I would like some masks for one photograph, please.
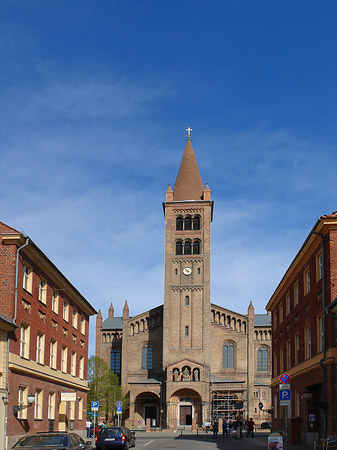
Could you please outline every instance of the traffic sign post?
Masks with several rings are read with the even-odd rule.
[[[285,421],[285,449],[287,450],[288,448],[288,406],[291,406],[291,398],[290,379],[290,375],[286,373],[284,373],[280,376],[280,380],[281,384],[279,386],[280,402],[280,406],[282,406],[286,409],[284,409],[285,415],[284,413]]]
[[[91,404],[91,409],[93,413],[94,412],[98,411],[99,407],[99,402],[97,401],[92,401]],[[93,428],[93,435],[94,441],[95,443],[95,438],[96,420],[97,414],[93,414],[92,412],[94,419]]]
[[[115,403],[117,415],[118,422],[118,426],[120,426],[120,422],[122,411],[123,401],[119,400],[118,399]]]

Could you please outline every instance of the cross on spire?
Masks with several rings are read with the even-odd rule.
[[[190,135],[192,130],[193,129],[189,127],[185,130],[188,132],[188,139],[190,139]]]

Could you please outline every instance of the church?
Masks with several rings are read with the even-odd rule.
[[[271,378],[271,323],[269,314],[255,314],[252,302],[248,305],[247,314],[241,314],[212,303],[210,291],[211,225],[213,218],[213,203],[209,186],[203,184],[190,138],[191,128],[187,128],[188,138],[174,187],[168,186],[163,206],[165,221],[165,269],[164,304],[134,316],[130,315],[129,306],[125,301],[122,317],[115,317],[113,305],[109,307],[108,316],[104,321],[100,310],[96,320],[96,356],[103,358],[114,372],[119,375],[123,391],[129,395],[130,405],[126,424],[132,428],[143,428],[149,423],[154,427],[176,429],[183,426],[200,427],[205,421],[246,419],[251,416],[257,425],[272,420],[269,413],[271,406],[270,386]]]

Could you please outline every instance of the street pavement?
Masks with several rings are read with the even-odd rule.
[[[178,450],[220,450],[224,449],[229,450],[257,450],[268,449],[268,433],[255,433],[254,438],[243,437],[242,439],[230,438],[224,438],[219,433],[217,439],[213,439],[212,433],[199,432],[199,433],[188,431],[179,431],[175,432],[171,431],[153,432],[136,431],[136,448],[143,448],[147,450],[175,449]],[[313,450],[313,446],[301,445],[294,445],[288,444],[287,449],[284,442],[283,450]]]

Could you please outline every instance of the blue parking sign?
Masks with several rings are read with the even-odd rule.
[[[99,406],[99,402],[97,401],[92,401],[91,404],[91,410],[94,411],[98,411]]]

